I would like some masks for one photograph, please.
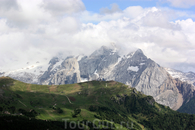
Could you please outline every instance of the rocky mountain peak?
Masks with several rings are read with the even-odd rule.
[[[108,55],[111,51],[112,49],[109,48],[105,46],[102,46],[101,48],[93,52],[90,56],[91,57],[93,57],[103,55]]]
[[[57,57],[53,57],[49,62],[49,64],[53,64],[52,65],[56,64],[59,60],[59,58]]]
[[[72,58],[70,57],[68,58],[61,63],[61,67],[64,69],[70,69],[68,70],[72,69],[79,68],[79,66],[76,58]]]
[[[140,49],[139,49],[135,51],[135,54],[142,53],[140,54],[144,54],[142,50]]]

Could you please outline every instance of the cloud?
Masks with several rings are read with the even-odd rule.
[[[12,8],[8,10],[9,9],[3,8],[0,11],[0,15],[1,19],[5,19],[8,26],[12,28],[17,28],[19,27],[20,29],[24,28],[28,28],[29,26],[33,27],[32,26],[37,24],[41,22],[48,21],[48,19],[51,19],[50,15],[44,12],[44,10],[39,7],[42,2],[41,0],[35,0],[30,2],[25,0],[12,0],[13,3],[17,3],[17,10],[16,8],[12,9]]]
[[[134,18],[144,13],[144,9],[140,6],[132,6],[128,7],[123,11],[126,17],[127,16],[129,18]]]
[[[116,7],[111,8],[108,12],[100,13],[93,13],[86,10],[82,2],[78,0],[66,0],[66,2],[58,1],[54,4],[54,1],[49,1],[35,0],[30,3],[23,0],[17,0],[14,5],[4,4],[4,7],[9,6],[11,8],[1,8],[0,13],[0,26],[1,30],[0,35],[1,42],[0,43],[0,64],[1,68],[15,64],[16,60],[23,62],[40,60],[46,58],[50,58],[61,53],[65,56],[72,55],[84,54],[88,55],[101,46],[105,45],[109,46],[113,41],[121,50],[121,54],[129,53],[137,48],[142,49],[147,56],[163,66],[168,67],[179,67],[181,64],[187,68],[182,67],[179,69],[186,71],[191,70],[195,71],[193,58],[195,55],[195,37],[194,39],[195,31],[195,22],[191,18],[184,20],[171,20],[178,17],[178,12],[173,10],[155,7],[149,8],[144,8],[140,6],[130,6],[123,10],[118,12]],[[55,10],[58,6],[60,10]],[[113,13],[108,13],[111,9]],[[95,24],[91,22],[98,22]]]
[[[86,10],[82,12],[79,14],[79,18],[82,22],[86,23],[90,21],[91,22],[99,22],[104,21],[115,20],[120,18],[124,16],[123,13],[123,12],[116,3],[112,4],[111,5],[111,9],[110,9],[106,7],[107,8],[102,8],[100,9],[100,13],[94,13]]]
[[[0,10],[8,11],[9,10],[18,10],[19,9],[19,5],[18,5],[17,1],[9,0],[1,0],[0,3]]]
[[[195,1],[193,0],[167,0],[167,2],[171,4],[171,6],[175,7],[184,8],[188,8],[194,6],[195,6]]]
[[[112,3],[114,4],[111,4],[111,9],[107,8],[108,7],[104,8],[101,8],[100,11],[101,14],[112,14],[118,12],[122,12],[122,11],[116,3]]]
[[[174,11],[170,10],[169,11],[157,9],[157,8],[154,7],[150,10],[153,10],[149,12],[142,17],[142,24],[146,26],[155,27],[157,27],[169,29],[180,30],[180,26],[177,24],[175,24],[170,22],[173,17],[176,17],[176,15]]]
[[[111,14],[106,14],[92,13],[88,11],[85,11],[80,14],[82,15],[79,15],[80,22],[81,20],[83,23],[94,22],[98,23],[102,21],[105,21],[116,20],[124,16],[122,12],[118,12]]]
[[[85,9],[85,7],[81,0],[55,0],[56,1],[52,0],[44,0],[42,6],[45,10],[51,13],[51,14],[56,16],[68,14],[78,13],[78,12],[86,10]]]

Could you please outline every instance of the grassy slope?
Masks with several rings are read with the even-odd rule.
[[[41,114],[35,118],[45,120],[53,120],[62,121],[62,119],[68,119],[78,121],[76,120],[81,120],[86,119],[92,122],[95,118],[94,116],[96,113],[88,110],[89,106],[92,105],[109,106],[103,101],[110,100],[111,95],[121,94],[124,93],[129,93],[126,90],[127,86],[125,86],[122,83],[112,82],[100,82],[94,81],[87,83],[74,84],[62,85],[51,85],[53,86],[45,85],[41,85],[29,84],[14,80],[10,78],[5,77],[0,79],[0,89],[4,91],[3,98],[9,97],[9,102],[12,98],[15,99],[8,104],[4,103],[0,104],[0,106],[4,108],[4,111],[10,107],[14,105],[17,109],[21,108],[29,111],[33,109]],[[81,114],[77,118],[73,118],[71,112],[73,112],[73,109],[77,108],[81,108]],[[59,114],[51,107],[55,106],[60,108],[64,111],[63,114]],[[68,97],[74,97],[76,100],[69,103]],[[124,86],[123,88],[120,86]],[[18,113],[17,111],[14,113]],[[80,92],[80,94],[77,93]],[[106,86],[107,83],[107,88]]]
[[[21,108],[29,111],[33,109],[40,114],[36,118],[36,119],[61,121],[64,119],[68,119],[72,120],[79,121],[86,119],[92,122],[95,118],[94,115],[101,117],[100,119],[110,121],[109,119],[113,118],[123,120],[129,121],[133,121],[136,129],[143,129],[143,123],[148,121],[160,114],[175,112],[166,107],[154,102],[152,106],[147,101],[152,101],[150,96],[147,96],[138,92],[133,88],[129,88],[129,87],[121,83],[113,81],[94,81],[82,83],[75,84],[61,85],[41,85],[29,84],[25,83],[5,77],[0,77],[0,97],[1,101],[0,105],[4,110],[2,111],[9,111],[10,106],[15,106],[17,110],[13,113],[18,113],[18,109]],[[75,108],[81,108],[81,114],[75,118],[72,117],[72,113]],[[54,106],[61,108],[64,112],[61,114],[57,113],[52,107]],[[91,105],[99,110],[90,111],[89,109]],[[70,103],[67,97],[76,99]],[[125,95],[129,97],[125,100],[121,100]],[[120,125],[115,122],[115,127]],[[112,115],[117,115],[114,117],[109,117]],[[125,127],[120,129],[126,129]]]

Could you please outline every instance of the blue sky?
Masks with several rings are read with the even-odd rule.
[[[119,5],[120,9],[123,10],[128,7],[131,6],[141,6],[145,8],[146,7],[151,7],[156,6],[156,3],[152,1],[146,1],[148,2],[140,1],[124,0],[82,0],[86,8],[86,10],[94,12],[99,13],[100,9],[100,8],[104,8],[106,7],[110,8],[110,5],[114,3],[117,3],[115,4]]]
[[[181,5],[175,6],[177,5],[172,5],[171,2],[166,2],[166,0],[82,0],[86,8],[86,10],[95,13],[100,13],[100,9],[103,8],[107,8],[111,9],[111,4],[115,3],[116,4],[118,5],[121,10],[123,10],[130,6],[140,6],[144,8],[156,7],[159,8],[167,8],[178,11],[186,12],[190,15],[194,15],[194,17],[191,17],[194,21],[195,17],[195,2],[192,3],[194,4],[188,4],[188,7],[181,7]],[[176,20],[180,19],[180,20],[189,18],[187,17],[189,16],[184,16],[174,19]],[[186,2],[194,1],[195,1],[195,0],[186,0]],[[177,0],[172,0],[173,1],[177,1]],[[179,1],[181,1],[182,0],[178,0]]]
[[[195,7],[192,3],[192,6],[186,7],[180,7],[172,6],[170,2],[165,2],[166,0],[161,1],[157,0],[82,0],[82,2],[83,2],[85,6],[88,11],[99,12],[99,9],[105,7],[109,7],[109,5],[115,3],[119,5],[119,6],[122,10],[130,6],[141,6],[145,8],[148,7],[155,7],[153,6],[160,7],[168,7],[173,9],[190,11],[195,12],[195,8],[193,7]],[[189,0],[185,0],[187,1]]]

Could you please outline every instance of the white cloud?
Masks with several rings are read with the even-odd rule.
[[[0,36],[1,41],[0,44],[0,66],[2,67],[8,64],[13,64],[14,60],[25,61],[31,60],[35,61],[46,57],[50,58],[62,52],[65,55],[90,54],[99,47],[103,45],[110,45],[111,42],[115,42],[118,47],[122,48],[122,52],[128,53],[136,48],[142,49],[146,55],[161,65],[168,67],[178,67],[180,65],[188,67],[186,70],[191,70],[195,71],[193,58],[195,54],[195,22],[191,19],[171,21],[173,17],[178,17],[177,11],[167,9],[152,7],[154,8],[143,8],[139,6],[135,6],[129,7],[122,11],[117,12],[117,8],[112,7],[113,12],[101,14],[88,12],[81,1],[77,0],[66,0],[67,4],[59,3],[63,1],[57,1],[53,7],[51,3],[55,1],[49,1],[35,0],[30,3],[23,0],[18,0],[12,5],[6,4],[2,7],[11,6],[8,8],[1,8],[0,13],[0,29],[1,27]],[[97,24],[89,23],[92,21],[99,23]],[[59,7],[59,11],[54,9]],[[183,66],[181,70],[185,70]]]
[[[106,7],[107,8],[102,8],[100,9],[100,13],[105,14],[112,14],[118,12],[122,12],[122,11],[116,3],[112,3],[114,4],[111,4],[111,9],[110,9]]]
[[[79,18],[82,22],[87,23],[90,21],[91,22],[98,22],[98,23],[102,21],[116,20],[124,16],[122,12],[117,12],[110,14],[106,14],[92,13],[88,11],[85,11],[80,14],[79,15],[80,17]]]
[[[168,1],[171,5],[171,6],[183,8],[188,8],[194,6],[195,6],[195,0],[167,0],[167,3]]]
[[[44,10],[39,7],[42,2],[41,0],[35,0],[30,2],[25,0],[11,0],[16,3],[17,3],[18,8],[17,9],[13,8],[15,9],[10,8],[9,10],[2,8],[2,10],[0,10],[0,17],[6,19],[6,23],[9,27],[14,28],[23,28],[32,27],[32,26],[40,23],[41,22],[47,21],[52,18],[51,17],[50,15],[44,12]]]
[[[157,27],[169,29],[180,30],[180,26],[179,26],[176,24],[170,22],[170,18],[171,20],[176,15],[173,11],[169,10],[170,11],[163,10],[163,11],[154,7],[153,7],[152,11],[149,12],[142,17],[142,21],[143,25],[153,27]]]
[[[134,18],[144,13],[144,9],[140,6],[131,6],[129,7],[128,7],[123,11],[126,17],[130,18]]]
[[[9,10],[18,10],[19,9],[19,5],[18,5],[17,1],[9,0],[1,0],[0,3],[0,10],[8,11]]]
[[[85,9],[85,7],[81,0],[54,0],[56,1],[52,0],[44,0],[44,4],[43,2],[42,6],[45,10],[50,12],[52,14],[56,16],[57,14],[57,16],[62,15],[76,13],[82,11],[86,10]]]

